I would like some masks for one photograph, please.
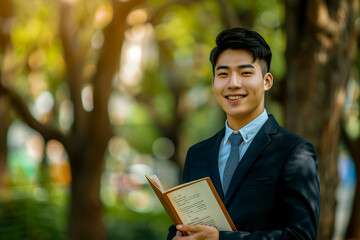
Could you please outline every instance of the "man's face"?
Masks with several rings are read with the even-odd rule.
[[[213,90],[218,102],[227,115],[229,127],[235,130],[239,129],[254,119],[262,113],[264,109],[264,93],[271,88],[273,81],[272,75],[268,72],[263,76],[261,69],[261,65],[257,59],[254,63],[252,53],[246,50],[239,49],[235,50],[231,49],[227,49],[219,55],[215,67],[215,75],[213,79]]]

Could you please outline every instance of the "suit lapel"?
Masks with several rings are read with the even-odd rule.
[[[235,171],[226,195],[224,199],[224,205],[226,206],[235,192],[238,186],[242,181],[246,175],[251,166],[255,161],[261,153],[266,146],[272,141],[269,135],[275,132],[279,126],[271,114],[269,118],[262,127],[257,134],[250,145],[242,159],[238,165]]]
[[[214,185],[214,186],[222,200],[224,199],[224,196],[220,179],[218,163],[219,151],[220,145],[223,138],[225,134],[225,128],[224,128],[216,134],[213,138],[211,142],[209,142],[209,148],[208,155],[210,172],[210,176]]]

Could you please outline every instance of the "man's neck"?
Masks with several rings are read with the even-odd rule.
[[[239,130],[251,122],[255,119],[259,117],[265,110],[266,109],[262,109],[262,111],[256,114],[252,114],[254,115],[243,117],[245,116],[237,117],[231,116],[227,116],[227,123],[229,127],[230,128],[235,131],[237,131]]]

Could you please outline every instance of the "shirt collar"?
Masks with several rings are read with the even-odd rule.
[[[229,138],[233,132],[239,132],[242,136],[245,143],[246,143],[252,140],[263,125],[266,121],[267,121],[268,117],[266,109],[265,108],[262,114],[261,114],[256,118],[238,131],[235,131],[231,129],[228,125],[226,119],[225,128],[225,134],[223,143],[225,144],[228,143]]]

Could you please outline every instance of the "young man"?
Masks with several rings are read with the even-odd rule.
[[[211,53],[210,58],[213,68],[214,75],[212,83],[214,93],[219,104],[226,113],[227,120],[223,129],[214,136],[191,147],[188,152],[185,163],[183,181],[187,182],[208,176],[210,177],[238,231],[234,232],[223,232],[209,226],[195,225],[197,226],[181,225],[170,227],[168,239],[178,240],[182,239],[195,240],[252,239],[256,240],[265,239],[306,239],[315,240],[317,235],[320,202],[319,181],[317,166],[316,153],[313,145],[304,139],[280,127],[272,115],[268,115],[264,107],[264,94],[273,86],[273,77],[269,71],[271,59],[271,51],[267,43],[258,33],[240,28],[224,30],[217,37],[216,46]],[[189,236],[183,236],[181,231],[188,231],[193,233]]]

